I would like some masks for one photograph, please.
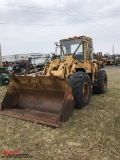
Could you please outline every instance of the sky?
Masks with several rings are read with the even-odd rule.
[[[84,35],[93,38],[94,52],[110,53],[111,55],[113,52],[113,44],[114,46],[114,53],[120,53],[120,1],[118,0],[73,0],[12,0],[0,0],[0,39],[2,54],[3,56],[8,55],[16,54],[35,53],[50,53],[55,51],[55,47],[54,42],[59,42],[60,39],[68,38],[69,37],[80,36]]]

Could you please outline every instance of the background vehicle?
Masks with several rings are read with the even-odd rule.
[[[9,77],[10,75],[5,73],[1,73],[0,76],[0,86],[4,85],[8,85],[9,83]]]
[[[116,55],[115,58],[115,65],[118,66],[116,65],[120,64],[120,55]]]
[[[112,55],[108,55],[110,56],[106,57],[106,65],[114,65],[115,63],[115,57]]]
[[[92,56],[93,46],[92,39],[86,36],[82,36],[76,37],[65,39],[60,40],[60,44],[56,43],[56,45],[60,50],[60,58],[56,58],[50,63],[45,64],[44,71],[43,69],[42,76],[37,73],[35,77],[27,75],[23,76],[17,75],[10,77],[10,84],[7,92],[3,100],[0,113],[3,114],[8,115],[19,118],[53,126],[58,127],[60,126],[72,116],[74,108],[81,108],[85,106],[89,103],[91,96],[91,85],[93,88],[93,92],[97,94],[102,94],[106,92],[107,88],[107,76],[105,70],[99,70],[98,65],[93,62],[93,54]]]
[[[2,73],[6,73],[7,74],[8,73],[7,68],[8,67],[0,67],[0,75]]]
[[[97,52],[97,54],[93,53],[93,62],[97,63],[99,69],[100,68],[104,68],[106,63],[106,59],[103,58],[102,53],[103,52]]]

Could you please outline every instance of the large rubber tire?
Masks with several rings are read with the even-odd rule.
[[[69,83],[68,81],[69,85],[73,86],[72,87],[72,92],[74,99],[74,105],[75,103],[74,107],[77,108],[82,108],[88,104],[90,100],[91,96],[91,81],[89,77],[90,76],[83,72],[79,71],[73,74],[73,75],[69,77]]]
[[[98,94],[104,94],[106,92],[107,88],[107,75],[105,71],[103,70],[99,70],[97,76],[97,86],[93,86],[93,93]]]

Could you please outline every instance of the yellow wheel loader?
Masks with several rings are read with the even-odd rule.
[[[97,60],[99,64],[100,68],[104,68],[105,66],[106,61],[105,60],[102,55],[102,52],[98,52],[97,55]]]
[[[113,58],[112,57],[108,57],[106,60],[106,65],[114,65],[115,63],[113,62],[115,62]]]
[[[97,54],[96,56],[93,52],[93,62],[96,63],[97,63],[99,69],[102,68],[106,67],[105,66],[106,61],[102,56],[102,52],[97,52]]]
[[[91,95],[91,85],[94,93],[98,94],[102,94],[106,92],[107,88],[107,76],[105,70],[99,70],[97,64],[93,62],[93,54],[92,56],[93,46],[92,39],[86,36],[82,36],[76,37],[76,36],[72,38],[64,39],[60,40],[60,44],[56,43],[57,48],[60,48],[60,56],[49,63],[45,65],[42,75],[38,74],[35,76],[25,74],[24,76],[20,75],[15,75],[9,78],[10,82],[7,92],[2,102],[1,109],[0,113],[6,115],[11,116],[22,119],[32,121],[39,123],[57,127],[61,126],[65,122],[71,117],[75,108],[81,108],[85,106],[89,103]]]

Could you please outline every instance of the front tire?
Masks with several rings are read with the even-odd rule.
[[[71,76],[70,75],[69,82],[69,83],[72,87],[72,92],[74,99],[75,104],[75,108],[82,108],[88,104],[90,100],[91,96],[91,81],[89,77],[86,73],[79,71],[75,73]]]
[[[106,92],[107,88],[107,75],[105,71],[103,70],[99,70],[97,76],[97,86],[93,86],[93,93],[98,94],[104,94]]]

